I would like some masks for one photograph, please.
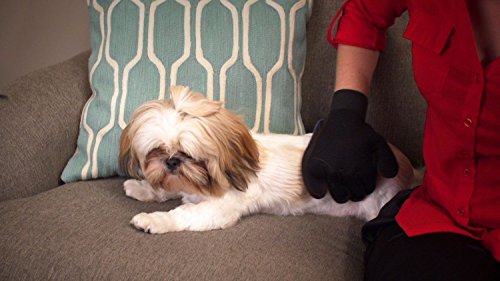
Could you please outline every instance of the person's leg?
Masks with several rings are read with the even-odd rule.
[[[375,240],[368,245],[365,255],[365,281],[432,281],[436,280],[473,281],[500,281],[500,264],[481,245],[479,241],[461,235],[450,233],[442,233],[428,234],[409,238],[395,222],[385,226],[378,234]]]

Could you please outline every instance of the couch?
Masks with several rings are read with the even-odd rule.
[[[205,232],[186,232],[150,235],[136,230],[127,223],[136,213],[172,209],[180,202],[144,203],[125,197],[122,187],[124,178],[112,178],[64,184],[59,179],[62,170],[75,149],[81,110],[91,93],[89,84],[87,63],[90,52],[85,52],[57,65],[45,68],[25,76],[3,88],[0,94],[0,280],[362,280],[364,246],[359,235],[363,222],[353,218],[339,218],[316,215],[282,217],[269,215],[253,215],[242,219],[240,223],[229,229]],[[411,43],[401,37],[408,19],[405,14],[389,32],[387,49],[382,53],[371,90],[368,120],[377,130],[406,154],[415,166],[423,165],[421,153],[422,133],[426,106],[414,83],[411,67]],[[308,49],[303,85],[302,114],[306,130],[311,131],[316,121],[327,114],[335,78],[335,52],[326,39],[327,30],[331,19],[342,4],[342,0],[316,0],[307,29]]]

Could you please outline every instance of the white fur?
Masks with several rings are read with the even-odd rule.
[[[414,180],[413,169],[408,159],[396,148],[392,147],[400,166],[398,175],[391,179],[379,178],[376,190],[362,201],[338,204],[327,194],[323,199],[315,199],[309,196],[303,185],[300,166],[303,153],[310,139],[310,135],[300,136],[254,134],[254,139],[258,142],[261,169],[252,180],[245,191],[230,189],[220,197],[206,196],[198,194],[181,194],[183,199],[183,205],[167,212],[141,213],[132,218],[131,224],[144,231],[157,234],[175,231],[203,231],[230,227],[237,223],[241,217],[256,213],[264,213],[280,215],[301,215],[306,213],[323,214],[335,216],[354,216],[364,220],[369,220],[376,217],[381,207],[393,197],[399,190],[407,188]],[[160,189],[154,189],[145,181],[130,179],[123,184],[126,195],[141,201],[155,201],[159,202],[178,197],[180,195]],[[161,139],[161,136],[148,136],[154,138]]]

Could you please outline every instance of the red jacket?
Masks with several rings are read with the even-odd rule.
[[[478,239],[500,262],[500,57],[485,66],[481,65],[475,44],[474,35],[465,0],[349,0],[341,9],[342,16],[338,24],[338,31],[333,39],[329,33],[331,44],[347,44],[382,51],[385,46],[386,31],[403,12],[408,11],[410,19],[403,36],[412,41],[413,68],[415,80],[428,105],[424,135],[424,158],[427,168],[423,185],[415,190],[398,213],[396,220],[409,236],[439,232],[452,232]]]

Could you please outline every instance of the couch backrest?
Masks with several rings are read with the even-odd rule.
[[[411,43],[402,37],[408,18],[406,12],[389,31],[386,49],[382,52],[370,93],[370,102],[368,116],[368,122],[389,141],[399,147],[411,160],[414,165],[419,166],[423,164],[422,155],[422,143],[426,104],[415,84],[411,64]],[[345,0],[314,0],[313,13],[307,28],[307,53],[307,59],[303,82],[302,115],[306,129],[309,133],[317,120],[326,116],[329,110],[330,102],[333,91],[335,75],[335,50],[329,43],[326,38],[330,22],[342,4]]]

